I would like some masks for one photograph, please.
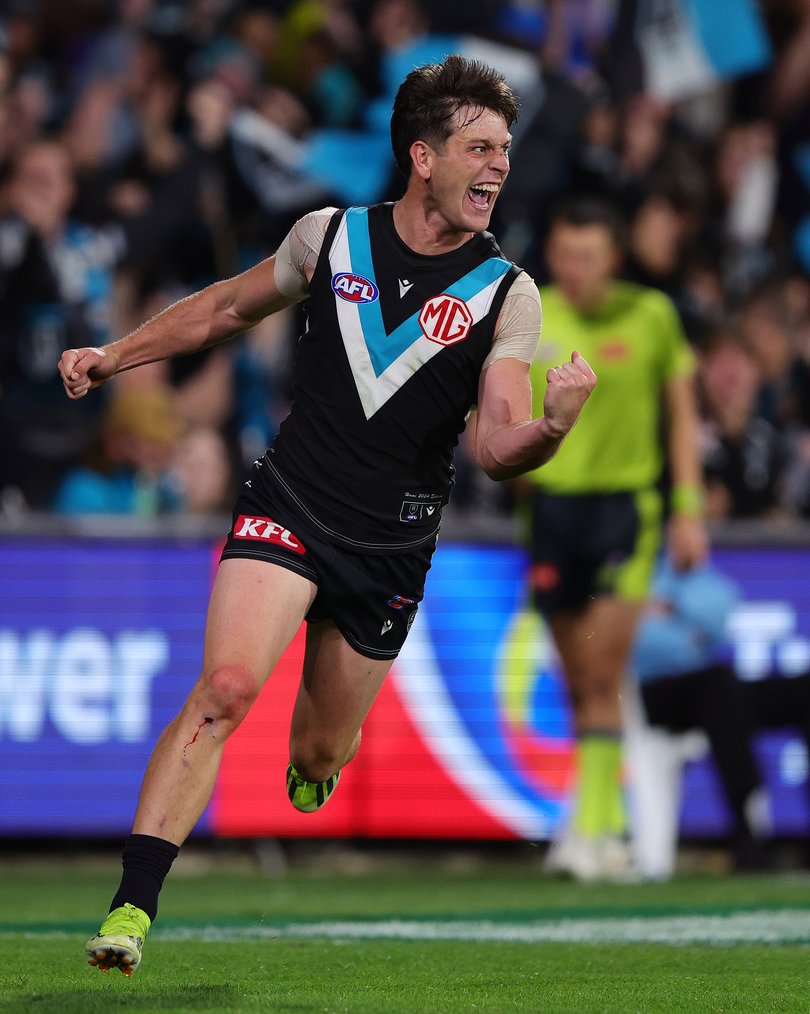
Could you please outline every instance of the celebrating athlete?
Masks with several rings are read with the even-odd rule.
[[[247,713],[304,618],[308,623],[303,673],[292,719],[287,789],[292,805],[307,813],[325,804],[359,746],[361,726],[409,629],[422,596],[443,510],[452,489],[452,452],[472,405],[477,404],[474,447],[481,466],[495,479],[509,479],[550,459],[575,422],[597,379],[580,354],[550,369],[542,416],[533,419],[529,371],[542,323],[539,298],[531,278],[504,258],[486,226],[509,171],[510,127],[517,117],[517,100],[500,75],[484,65],[455,56],[409,73],[397,95],[391,121],[392,150],[409,183],[397,204],[314,212],[299,220],[273,256],[238,276],[212,285],[164,310],[126,337],[105,347],[67,350],[59,367],[69,397],[78,399],[119,372],[153,361],[196,351],[234,337],[272,313],[308,298],[308,326],[297,347],[293,405],[271,447],[255,465],[238,501],[210,600],[202,672],[178,716],[164,729],[147,767],[132,832],[124,847],[123,876],[106,921],[86,946],[88,961],[105,972],[116,965],[127,975],[137,968],[165,875],[212,794],[224,743]]]

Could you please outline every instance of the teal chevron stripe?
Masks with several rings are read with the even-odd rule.
[[[413,314],[389,334],[385,329],[379,299],[372,302],[358,305],[358,312],[364,339],[375,374],[378,377],[409,348],[418,340],[422,333],[418,320],[418,313]],[[367,208],[349,208],[346,213],[346,222],[352,272],[371,280],[379,288],[375,275],[370,243]],[[501,258],[490,258],[451,285],[445,292],[466,302],[487,286],[505,275],[510,267],[509,262]]]

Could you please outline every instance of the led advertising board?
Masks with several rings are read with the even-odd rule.
[[[441,543],[428,578],[427,595],[405,646],[365,725],[362,747],[328,806],[314,816],[292,810],[284,793],[289,722],[303,654],[303,634],[298,634],[249,716],[227,745],[215,793],[198,826],[198,833],[233,836],[354,836],[547,839],[563,816],[573,757],[570,718],[556,660],[543,625],[524,608],[526,558],[517,548]],[[161,729],[176,713],[200,669],[205,611],[218,551],[210,541],[85,540],[57,537],[0,539],[0,834],[117,835],[128,831],[145,763]],[[728,625],[738,671],[744,679],[789,678],[810,668],[810,548],[717,548],[714,563],[739,583],[743,596]],[[796,729],[788,727],[759,735],[756,745],[772,796],[776,833],[791,837],[810,833],[806,748]],[[704,760],[686,766],[681,832],[689,837],[714,837],[728,831],[728,814],[712,764]]]

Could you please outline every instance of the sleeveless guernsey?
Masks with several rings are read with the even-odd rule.
[[[407,552],[433,539],[453,485],[453,451],[470,409],[476,401],[480,371],[492,347],[497,318],[507,292],[521,270],[503,257],[492,235],[479,233],[457,250],[437,256],[418,255],[403,243],[394,229],[392,204],[336,212],[329,223],[309,289],[307,329],[297,345],[292,408],[264,460],[274,481],[332,541],[364,553]]]

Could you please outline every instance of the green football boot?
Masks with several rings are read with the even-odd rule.
[[[313,812],[319,809],[328,801],[337,785],[340,777],[340,771],[321,782],[307,782],[299,776],[291,762],[287,769],[287,794],[293,806],[300,811],[306,813]]]
[[[151,924],[149,916],[141,909],[127,903],[110,912],[96,935],[89,939],[85,945],[88,963],[105,973],[116,967],[126,976],[131,976],[140,965],[143,945]]]

